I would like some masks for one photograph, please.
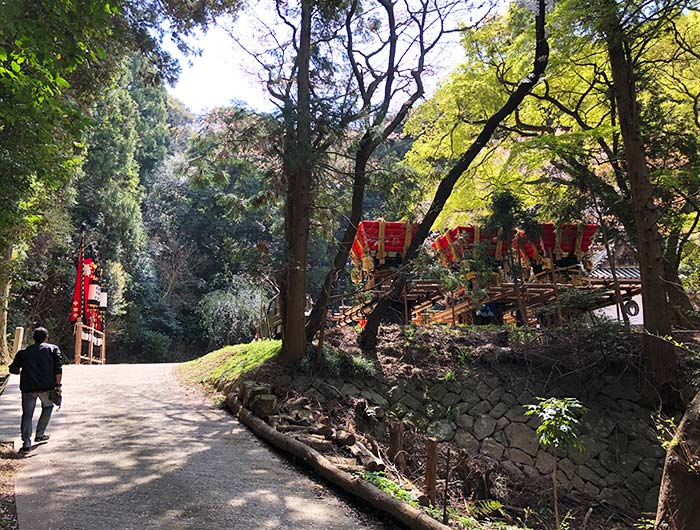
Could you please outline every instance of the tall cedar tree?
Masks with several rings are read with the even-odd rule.
[[[661,238],[658,228],[659,211],[655,201],[655,186],[651,181],[646,158],[644,140],[641,132],[639,106],[637,102],[634,64],[627,35],[621,24],[617,2],[604,0],[599,4],[600,24],[606,41],[613,81],[621,134],[623,139],[625,160],[632,200],[631,205],[637,231],[637,254],[640,266],[645,333],[644,340],[645,356],[652,381],[662,397],[672,395],[667,393],[676,373],[677,356],[673,344],[661,338],[671,335],[671,309],[666,293],[664,263]]]

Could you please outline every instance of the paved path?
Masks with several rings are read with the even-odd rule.
[[[173,365],[143,365],[67,366],[64,371],[64,401],[62,410],[55,412],[49,427],[50,443],[37,446],[28,456],[16,478],[16,494],[20,530],[173,530],[190,529],[213,530],[261,529],[330,530],[376,530],[394,528],[357,509],[277,456],[226,413],[213,407],[194,392],[182,388],[174,379]],[[17,380],[14,376],[0,400],[0,439],[17,436],[19,417]]]

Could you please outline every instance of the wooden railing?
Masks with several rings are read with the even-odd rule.
[[[81,361],[85,361],[88,364],[106,364],[106,338],[104,332],[98,330],[92,327],[80,323],[76,323],[75,328],[75,356],[74,358],[75,364],[81,364]],[[99,339],[100,344],[97,348],[99,356],[95,357],[95,339]],[[87,352],[83,354],[83,344],[84,340],[88,343]]]

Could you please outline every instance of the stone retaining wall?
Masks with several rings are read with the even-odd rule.
[[[447,382],[430,383],[413,380],[405,381],[383,381],[376,379],[311,379],[304,376],[295,378],[294,385],[308,396],[320,400],[337,399],[339,393],[345,397],[364,398],[373,405],[381,407],[389,416],[409,422],[441,441],[450,441],[470,455],[480,454],[499,462],[502,469],[518,480],[550,480],[554,457],[538,446],[535,434],[538,418],[523,415],[523,404],[535,403],[535,396],[577,397],[590,411],[583,417],[580,441],[583,450],[568,450],[559,456],[559,484],[568,491],[628,509],[655,511],[664,458],[664,453],[657,440],[651,411],[639,406],[639,394],[634,389],[634,382],[621,377],[606,376],[595,382],[587,381],[585,390],[578,384],[544,390],[544,383],[539,383],[530,376],[482,374]]]

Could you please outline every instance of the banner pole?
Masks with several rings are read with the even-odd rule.
[[[81,354],[82,344],[82,323],[79,321],[77,321],[74,328],[75,332],[74,351],[74,360],[75,364],[80,364],[81,360],[80,358]]]

